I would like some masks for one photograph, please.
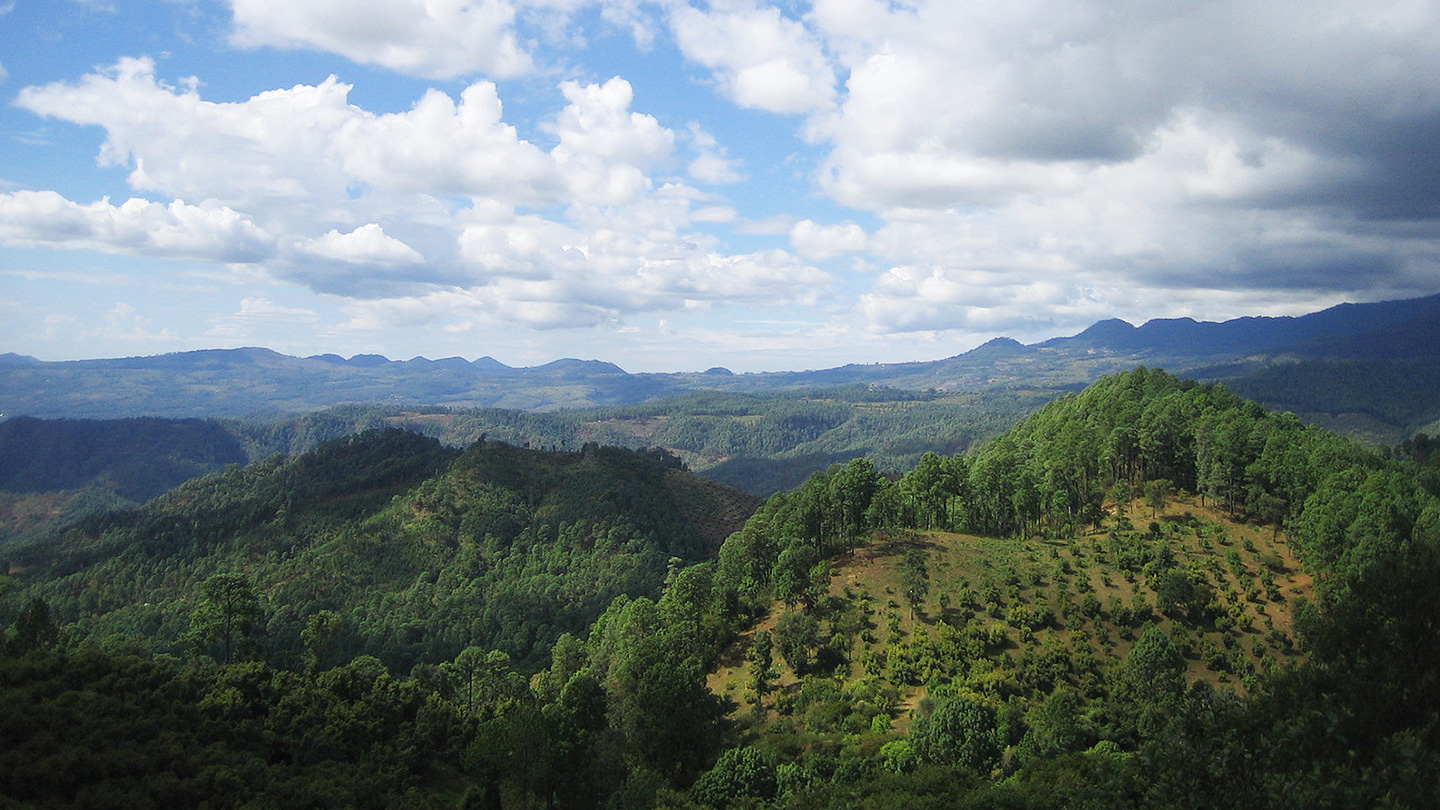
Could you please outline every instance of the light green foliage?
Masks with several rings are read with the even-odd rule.
[[[887,742],[881,748],[880,755],[883,766],[887,771],[898,774],[911,772],[918,765],[918,759],[913,746],[909,740],[901,739]]]

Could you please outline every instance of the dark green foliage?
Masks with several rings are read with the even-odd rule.
[[[445,710],[426,702],[414,683],[383,674],[313,681],[257,664],[179,667],[170,663],[90,652],[35,655],[0,662],[0,740],[0,792],[17,806],[66,808],[127,807],[393,807],[434,768],[445,762],[418,755],[445,751]],[[430,798],[417,806],[442,806]]]
[[[919,758],[925,762],[942,765],[954,765],[966,770],[985,774],[998,761],[1000,746],[997,723],[994,709],[963,695],[953,694],[936,695],[934,709],[917,719],[911,735],[911,741]]]
[[[1136,643],[1125,660],[1123,676],[1127,685],[1141,701],[1153,701],[1177,695],[1184,687],[1185,660],[1167,634],[1156,627],[1149,627]]]
[[[820,646],[819,625],[812,616],[802,613],[787,612],[781,618],[774,631],[775,648],[794,672],[802,674],[808,671],[812,663],[814,652]]]
[[[5,650],[11,655],[20,656],[50,647],[57,641],[59,634],[58,628],[52,616],[48,603],[43,598],[35,597],[30,600],[14,622],[13,631],[8,639],[0,635]]]
[[[71,530],[17,580],[0,580],[0,617],[8,626],[0,690],[1,783],[43,766],[14,801],[41,806],[189,806],[742,807],[801,808],[1426,806],[1438,792],[1440,508],[1425,474],[1207,387],[1142,368],[1060,400],[971,457],[928,455],[897,481],[862,460],[834,466],[770,501],[708,561],[690,508],[702,494],[671,455],[585,445],[558,455],[482,441],[461,454],[413,434],[375,433],[191,483],[145,507]],[[1189,515],[1141,514],[1149,533],[1104,512],[1165,480],[1163,500],[1203,497],[1246,521],[1283,522],[1318,588],[1306,603],[1287,595],[1304,656],[1263,649],[1289,643],[1270,595],[1292,558],[1251,530],[1230,539]],[[259,659],[238,664],[141,658],[66,645],[176,653],[191,621],[215,658],[226,659],[219,584],[232,582],[254,607]],[[951,541],[1004,547],[1011,563],[956,577]],[[753,690],[756,707],[726,721],[735,706],[705,688],[716,665],[741,672],[730,694]],[[754,411],[740,398],[693,402],[696,417]],[[1245,691],[1187,682],[1188,667],[1206,667]],[[890,556],[879,586],[846,567]],[[771,438],[820,430],[797,417],[774,423]],[[931,612],[923,583],[961,583]],[[928,690],[903,737],[908,685]],[[924,536],[935,528],[1010,538]],[[771,677],[777,653],[800,678]],[[1124,663],[1102,664],[1119,634]],[[901,598],[920,608],[903,629]],[[771,633],[753,627],[778,609]]]
[[[195,419],[172,420],[151,418],[112,420],[42,420],[26,416],[0,421],[0,491],[18,493],[77,489],[91,485],[107,489],[130,501],[143,502],[191,478],[248,460],[239,442],[218,422]]]
[[[1031,763],[1055,758],[1081,749],[1087,746],[1090,735],[1085,728],[1081,712],[1081,699],[1072,689],[1058,685],[1047,698],[1032,710],[1027,718],[1028,729],[1025,733],[1020,748],[1025,761]]]
[[[778,787],[775,757],[771,752],[747,746],[726,750],[713,767],[699,778],[690,791],[690,795],[696,802],[719,810],[730,807],[743,799],[769,800],[774,797]]]
[[[591,657],[603,679],[611,702],[611,723],[624,739],[626,755],[634,766],[662,774],[673,781],[689,782],[713,759],[721,743],[721,720],[730,708],[706,688],[705,679],[712,651],[705,649],[684,625],[667,625],[650,599],[617,599],[597,621],[590,639]]]
[[[250,646],[250,636],[261,618],[261,610],[254,586],[244,576],[233,574],[215,574],[200,585],[196,606],[191,615],[187,641],[201,649],[218,642],[222,650],[221,664],[231,664],[237,653],[243,654]]]
[[[913,613],[924,601],[929,591],[930,582],[927,566],[927,553],[923,548],[906,549],[901,566],[901,585],[905,597],[910,604]]]

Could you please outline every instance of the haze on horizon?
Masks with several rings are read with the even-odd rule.
[[[246,0],[122,4],[15,0],[0,5],[0,324],[0,349],[52,360],[262,345],[290,355],[489,356],[516,367],[567,357],[606,359],[630,371],[779,370],[944,358],[1004,334],[1027,343],[1078,332],[1097,320],[1306,314],[1337,303],[1415,297],[1440,291],[1440,4],[1429,2],[968,3],[843,0],[772,4],[753,0],[501,0],[392,2],[359,18],[347,3]]]

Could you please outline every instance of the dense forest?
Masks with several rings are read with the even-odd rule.
[[[0,805],[47,807],[1018,807],[1423,807],[1440,794],[1440,486],[1428,437],[1384,454],[1209,386],[1138,368],[1058,399],[969,454],[925,453],[901,474],[860,457],[832,466],[762,504],[687,474],[673,454],[590,445],[548,452],[481,437],[462,450],[404,431],[375,431],[195,480],[139,508],[101,514],[7,551],[9,576],[1,579]]]

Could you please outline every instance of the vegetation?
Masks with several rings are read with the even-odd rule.
[[[743,501],[686,474],[672,455],[585,445],[577,452],[540,452],[482,440],[462,452],[405,432],[373,433],[199,480],[136,510],[91,520],[24,550],[0,591],[5,652],[0,661],[0,712],[0,781],[12,802],[49,807],[124,805],[475,807],[1159,807],[1426,806],[1440,790],[1440,588],[1440,485],[1434,472],[1241,400],[1222,389],[1139,368],[1059,399],[971,455],[926,454],[904,475],[888,475],[866,458],[844,461],[769,499],[733,533],[715,530]]]

